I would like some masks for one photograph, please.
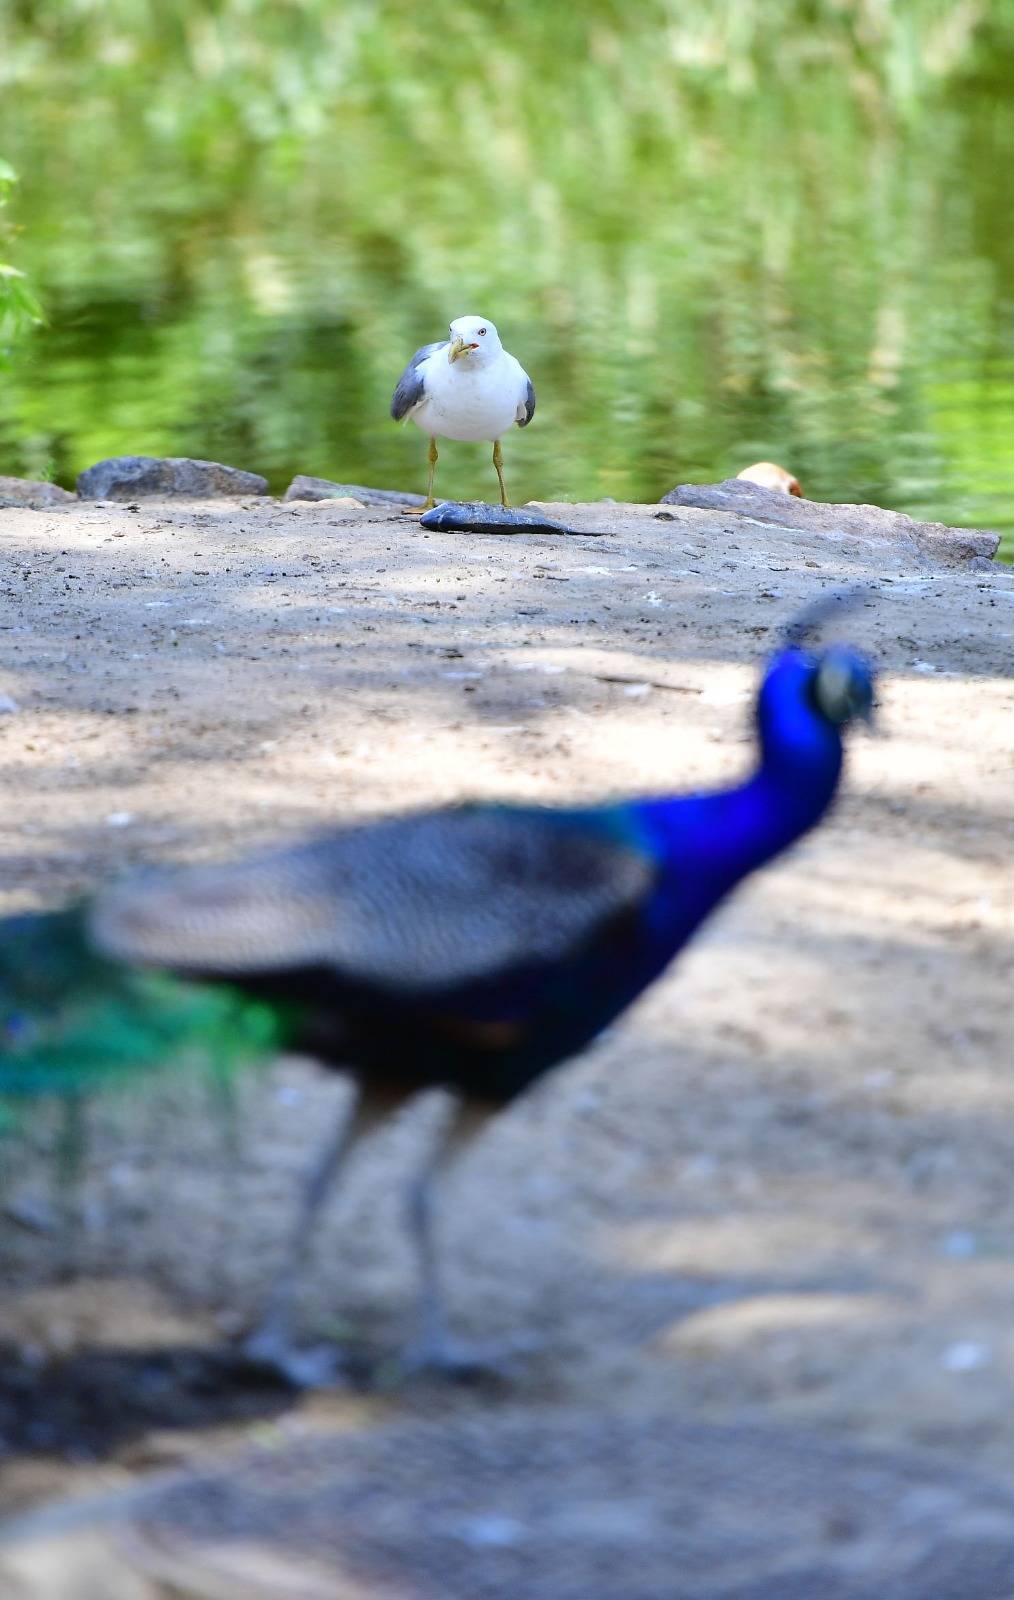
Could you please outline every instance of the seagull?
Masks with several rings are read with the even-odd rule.
[[[415,353],[398,382],[391,402],[391,415],[396,422],[409,418],[429,436],[427,499],[421,511],[434,507],[433,484],[438,455],[437,436],[462,441],[493,440],[493,462],[498,478],[502,508],[510,505],[503,479],[501,437],[512,426],[526,427],[531,421],[536,403],[533,384],[516,358],[504,349],[495,325],[480,316],[464,316],[450,323],[448,340],[425,345]]]

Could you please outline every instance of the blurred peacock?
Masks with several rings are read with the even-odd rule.
[[[653,982],[728,891],[819,822],[836,794],[843,760],[843,731],[855,717],[869,718],[873,696],[872,668],[852,648],[806,648],[838,600],[831,599],[793,623],[763,678],[756,708],[761,759],[747,780],[724,790],[559,808],[468,803],[339,828],[289,848],[228,864],[141,874],[72,911],[14,918],[0,926],[0,1095],[62,1090],[180,1058],[193,1045],[237,1061],[287,1045],[352,1074],[359,1090],[354,1109],[328,1141],[307,1182],[290,1251],[247,1353],[301,1383],[324,1378],[338,1359],[331,1349],[298,1350],[291,1339],[297,1275],[317,1212],[348,1148],[384,1113],[427,1086],[449,1087],[459,1111],[410,1190],[409,1220],[419,1259],[422,1287],[420,1330],[406,1360],[439,1367],[469,1366],[472,1358],[448,1337],[441,1310],[431,1228],[431,1180],[475,1117],[503,1107],[552,1066],[577,1053]]]

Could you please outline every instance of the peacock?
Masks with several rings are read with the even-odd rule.
[[[179,1059],[195,1047],[237,1062],[289,1046],[352,1075],[357,1091],[352,1110],[329,1137],[307,1179],[289,1251],[245,1354],[297,1383],[317,1383],[336,1371],[340,1354],[330,1347],[298,1348],[293,1337],[294,1297],[314,1222],[349,1148],[383,1116],[422,1089],[449,1088],[455,1110],[408,1191],[408,1219],[421,1275],[419,1326],[405,1364],[458,1371],[475,1366],[474,1354],[453,1341],[444,1318],[433,1229],[433,1182],[465,1135],[553,1067],[582,1050],[658,977],[713,909],[743,879],[793,844],[825,815],[840,783],[844,729],[873,710],[874,670],[854,648],[815,642],[837,600],[824,600],[791,624],[762,678],[756,708],[759,760],[745,781],[721,790],[561,807],[470,802],[335,828],[302,842],[230,863],[142,873],[67,911],[17,917],[0,926],[0,1096],[59,1091]]]

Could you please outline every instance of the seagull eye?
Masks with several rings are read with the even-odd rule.
[[[485,336],[487,331],[485,327],[483,327],[478,329],[478,336]]]

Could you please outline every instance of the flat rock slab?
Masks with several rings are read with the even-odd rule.
[[[1014,1592],[1014,1497],[983,1479],[911,1454],[885,1453],[807,1431],[676,1422],[646,1412],[622,1415],[541,1408],[498,1415],[469,1414],[307,1439],[293,1446],[264,1448],[235,1464],[194,1473],[132,1498],[110,1525],[108,1594],[121,1593],[123,1570],[195,1600],[563,1600],[858,1600],[1004,1600]],[[52,1592],[22,1584],[17,1600],[52,1600]]]
[[[399,506],[418,507],[426,503],[422,495],[400,491],[367,487],[359,485],[338,483],[313,476],[296,475],[283,496],[283,501],[318,501],[339,498],[351,498],[366,506]]]
[[[470,532],[500,534],[522,533],[585,534],[597,531],[569,526],[549,516],[542,511],[495,506],[480,502],[443,502],[424,514],[420,519],[419,525],[428,530],[444,532]]]
[[[914,1453],[879,1451],[806,1430],[674,1421],[647,1411],[623,1415],[541,1407],[504,1414],[475,1413],[313,1436],[281,1448],[276,1437],[240,1460],[182,1473],[147,1489],[49,1508],[0,1530],[0,1581],[5,1600],[210,1600],[618,1600],[1007,1600],[1014,1594],[1014,1497],[1002,1486]]]
[[[0,506],[25,506],[33,508],[42,508],[76,500],[77,495],[53,483],[0,475]]]
[[[898,546],[906,545],[944,565],[960,564],[977,559],[992,560],[999,546],[1000,533],[984,530],[953,528],[943,524],[920,522],[897,512],[866,504],[831,504],[811,501],[764,488],[747,480],[731,479],[718,484],[706,485],[683,484],[666,494],[660,503],[735,513],[779,526],[834,536],[845,534]]]
[[[76,483],[79,497],[88,500],[131,500],[137,498],[210,498],[268,494],[268,481],[259,475],[216,462],[189,458],[158,458],[143,456],[125,456],[101,461],[80,474]]]

